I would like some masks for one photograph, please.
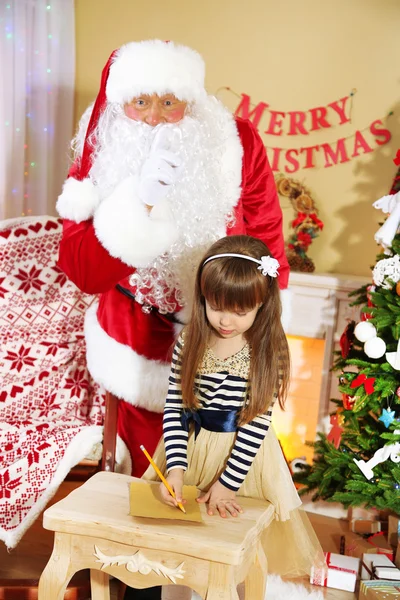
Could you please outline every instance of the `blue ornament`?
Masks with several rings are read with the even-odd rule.
[[[393,422],[395,416],[395,412],[393,409],[393,411],[389,409],[383,409],[382,414],[379,418],[384,424],[387,429],[392,422]]]

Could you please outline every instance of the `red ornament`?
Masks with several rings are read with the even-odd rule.
[[[307,248],[311,244],[312,240],[312,238],[310,234],[306,232],[302,231],[300,231],[297,236],[298,239],[301,244]]]
[[[354,405],[356,400],[356,398],[355,396],[351,396],[347,394],[343,393],[342,396],[343,406],[345,410],[353,410]]]
[[[371,292],[375,292],[375,286],[370,284],[367,288],[367,306],[370,307],[374,307],[374,305],[372,302],[371,296]],[[369,313],[362,313],[361,315],[361,319],[362,321],[366,321],[372,318],[372,315]]]
[[[372,307],[374,307],[374,305],[372,301],[372,298],[371,293],[375,292],[375,287],[374,285],[371,285],[367,286],[367,306]]]
[[[330,420],[332,427],[328,435],[327,436],[327,440],[331,442],[337,450],[339,448],[341,440],[341,436],[343,429],[340,424],[342,420],[341,416],[337,414],[331,415]]]
[[[339,344],[340,344],[341,352],[343,358],[346,359],[354,342],[354,335],[355,321],[350,321],[346,327],[344,331],[341,336]]]
[[[307,215],[306,213],[298,212],[296,219],[292,221],[292,227],[295,228],[299,225],[306,219]]]
[[[309,216],[312,220],[318,227],[321,231],[323,229],[324,225],[324,223],[317,217],[316,213],[311,213]]]
[[[400,387],[398,387],[396,391],[397,398],[398,396],[400,399]]]
[[[366,374],[359,374],[352,382],[350,386],[353,389],[362,385],[364,385],[365,391],[368,395],[372,394],[375,390],[374,389],[375,378],[373,377],[367,378]]]

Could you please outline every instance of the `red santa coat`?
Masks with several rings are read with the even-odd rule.
[[[118,432],[130,450],[133,464],[133,474],[140,475],[146,467],[145,459],[139,449],[139,444],[144,444],[149,451],[153,452],[162,432],[162,414],[167,388],[171,350],[176,336],[176,328],[169,317],[153,310],[148,314],[143,311],[141,305],[118,290],[116,286],[129,287],[128,280],[135,270],[135,257],[131,255],[123,260],[108,244],[107,235],[103,233],[107,226],[113,227],[105,218],[97,227],[93,219],[75,220],[64,218],[64,231],[59,254],[59,266],[82,291],[99,295],[99,304],[88,311],[85,328],[88,366],[94,379],[104,385],[106,389],[120,398]],[[280,263],[279,284],[281,289],[287,288],[289,268],[285,254],[282,230],[282,214],[273,177],[261,138],[250,121],[237,118],[236,124],[242,155],[242,171],[241,184],[234,207],[235,224],[226,231],[226,235],[247,234],[261,239]]]

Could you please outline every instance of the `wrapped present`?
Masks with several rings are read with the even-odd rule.
[[[384,530],[384,527],[382,527],[382,522],[375,520],[375,521],[364,519],[351,519],[349,522],[349,527],[351,531],[356,533],[363,534],[371,534],[378,533]]]
[[[373,579],[381,579],[398,581],[400,584],[400,570],[395,565],[391,566],[384,566],[376,565],[373,561],[372,565],[372,569]]]
[[[311,567],[310,583],[315,585],[343,590],[346,591],[354,592],[359,570],[360,560],[356,558],[332,553],[325,553],[326,566],[322,567]]]
[[[345,555],[361,559],[365,553],[369,553],[374,554],[376,551],[374,547],[370,544],[369,544],[367,539],[356,533],[349,532],[342,536],[341,537],[341,553],[345,554]]]
[[[400,568],[400,538],[397,545],[396,553],[395,551],[395,565]]]
[[[397,570],[395,566],[391,560],[387,556],[383,554],[369,554],[365,553],[362,558],[361,569],[361,580],[369,580],[374,578],[376,576],[374,574],[378,568],[383,568],[385,567],[390,569],[392,568]]]
[[[394,557],[394,553],[393,549],[386,538],[383,532],[379,532],[368,537],[368,543],[372,545],[374,549],[377,554],[385,554],[392,562]]]
[[[393,548],[397,547],[400,537],[400,517],[389,515],[388,522],[388,539],[389,543]]]
[[[372,581],[362,581],[360,585],[359,600],[388,600],[391,598],[394,600],[400,598],[400,583],[387,580],[376,580]]]

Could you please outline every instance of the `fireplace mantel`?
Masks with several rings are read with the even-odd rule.
[[[353,319],[357,322],[360,318],[360,307],[350,307],[349,292],[371,283],[371,278],[340,274],[291,272],[289,282],[289,289],[291,293],[291,313],[286,330],[287,335],[321,339],[325,340],[323,369],[321,387],[318,422],[321,427],[323,419],[334,409],[330,405],[330,398],[336,396],[337,378],[330,371],[333,361],[333,353],[348,320]]]

